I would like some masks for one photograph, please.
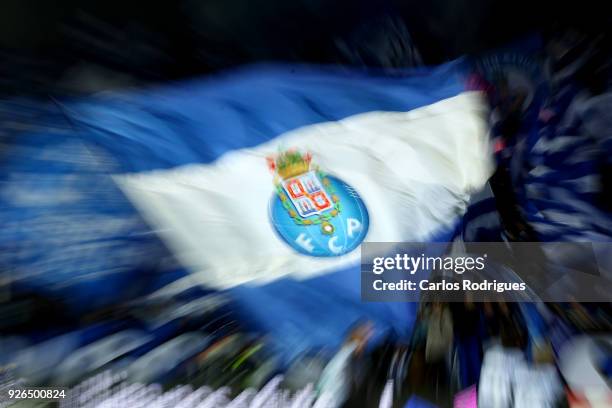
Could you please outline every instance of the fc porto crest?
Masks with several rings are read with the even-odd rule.
[[[272,223],[281,238],[297,251],[304,254],[318,257],[337,256],[348,253],[358,247],[365,237],[369,226],[369,220],[367,210],[362,200],[354,189],[339,179],[324,172],[312,163],[312,155],[294,150],[288,150],[268,159],[268,167],[273,172],[276,191],[270,202],[270,215]]]

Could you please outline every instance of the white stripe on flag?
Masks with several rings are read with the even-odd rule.
[[[469,193],[481,187],[491,174],[492,164],[486,126],[486,106],[480,94],[469,92],[408,112],[370,112],[349,117],[341,121],[321,123],[296,129],[256,147],[229,152],[210,164],[187,165],[172,169],[116,176],[117,183],[165,240],[181,262],[195,272],[204,284],[217,288],[225,288],[252,281],[263,282],[286,275],[301,277],[312,276],[356,263],[359,258],[359,250],[340,257],[316,258],[299,254],[278,238],[269,219],[268,206],[273,193],[273,182],[265,158],[281,149],[295,148],[312,153],[313,159],[322,169],[338,177],[357,190],[368,210],[371,221],[366,241],[425,241],[441,228],[450,227],[464,212]]]

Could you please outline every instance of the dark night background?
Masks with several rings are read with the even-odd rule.
[[[61,1],[3,0],[0,13],[0,93],[5,94],[44,93],[52,91],[86,92],[148,81],[160,81],[198,75],[244,63],[266,60],[297,61],[391,67],[409,66],[418,63],[435,64],[466,54],[478,53],[534,31],[546,33],[570,28],[593,33],[601,32],[609,21],[602,2],[505,1],[485,0],[380,1],[348,0],[189,0],[163,1],[69,0]]]

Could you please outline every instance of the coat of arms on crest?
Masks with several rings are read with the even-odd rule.
[[[348,252],[356,247],[363,238],[367,229],[367,212],[363,203],[355,191],[346,184],[322,171],[313,161],[311,154],[292,149],[267,158],[268,167],[273,174],[276,193],[271,206],[271,214],[277,230],[289,244],[299,251],[316,256],[330,256]],[[316,237],[315,229],[328,238],[326,246],[321,244],[325,241]],[[338,236],[338,227],[342,233]]]
[[[268,166],[275,174],[275,183],[278,195],[289,215],[298,225],[320,225],[322,234],[331,235],[334,231],[334,226],[328,221],[340,213],[341,207],[338,196],[334,194],[333,188],[330,181],[323,172],[315,166],[311,166],[311,154],[303,154],[297,151],[288,151],[280,154],[275,158],[268,158]]]

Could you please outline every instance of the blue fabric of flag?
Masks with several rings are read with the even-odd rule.
[[[38,274],[31,276],[24,272],[17,280],[21,287],[67,298],[73,310],[93,309],[139,296],[186,275],[185,271],[173,265],[159,266],[156,260],[168,258],[167,250],[154,236],[111,181],[110,175],[172,168],[187,164],[208,163],[233,150],[259,145],[281,134],[307,125],[340,120],[353,115],[374,111],[404,112],[455,96],[464,91],[465,62],[460,60],[437,67],[398,71],[393,74],[308,66],[258,65],[202,79],[196,79],[140,90],[116,92],[85,98],[60,98],[44,103],[14,104],[4,112],[35,112],[26,121],[37,125],[13,131],[10,143],[11,157],[2,163],[4,181],[1,217],[16,226],[2,233],[3,263],[16,272],[38,266]],[[230,290],[245,320],[256,330],[269,333],[273,342],[288,361],[309,348],[337,348],[354,322],[366,319],[376,323],[378,337],[395,336],[408,340],[416,316],[417,304],[368,304],[361,302],[358,274],[354,268],[303,281],[286,278],[259,287],[243,286]],[[30,191],[45,191],[52,195],[70,182],[66,201],[50,201],[44,206],[15,201],[9,178],[22,173],[32,174]],[[62,223],[71,219],[95,219],[103,216],[105,223],[120,218],[127,224],[87,235],[87,226],[79,229],[85,236],[60,231]],[[24,221],[42,216],[55,216],[53,240],[42,246],[40,232],[49,236],[50,229],[28,228]],[[71,239],[76,252],[87,243],[95,243],[84,257],[71,252],[55,259],[52,255]],[[447,242],[455,233],[455,227],[446,227],[429,237],[430,241]],[[27,256],[18,256],[23,248],[28,248]]]
[[[111,94],[85,100],[63,102],[63,108],[77,128],[81,137],[104,148],[115,158],[125,173],[169,168],[187,164],[212,162],[228,151],[262,144],[281,134],[306,125],[340,120],[349,116],[371,111],[407,111],[457,95],[464,90],[465,62],[457,61],[436,68],[409,70],[391,77],[370,72],[358,72],[322,67],[270,65],[250,67],[210,78],[193,80],[159,88]],[[374,321],[378,328],[379,337],[391,335],[408,340],[416,314],[417,304],[366,304],[361,302],[357,269],[352,268],[305,281],[287,278],[259,287],[243,286],[232,289],[238,308],[255,328],[269,334],[288,361],[308,348],[337,348],[349,329],[356,321],[367,319]],[[441,242],[450,241],[455,228],[445,228],[429,239]]]

